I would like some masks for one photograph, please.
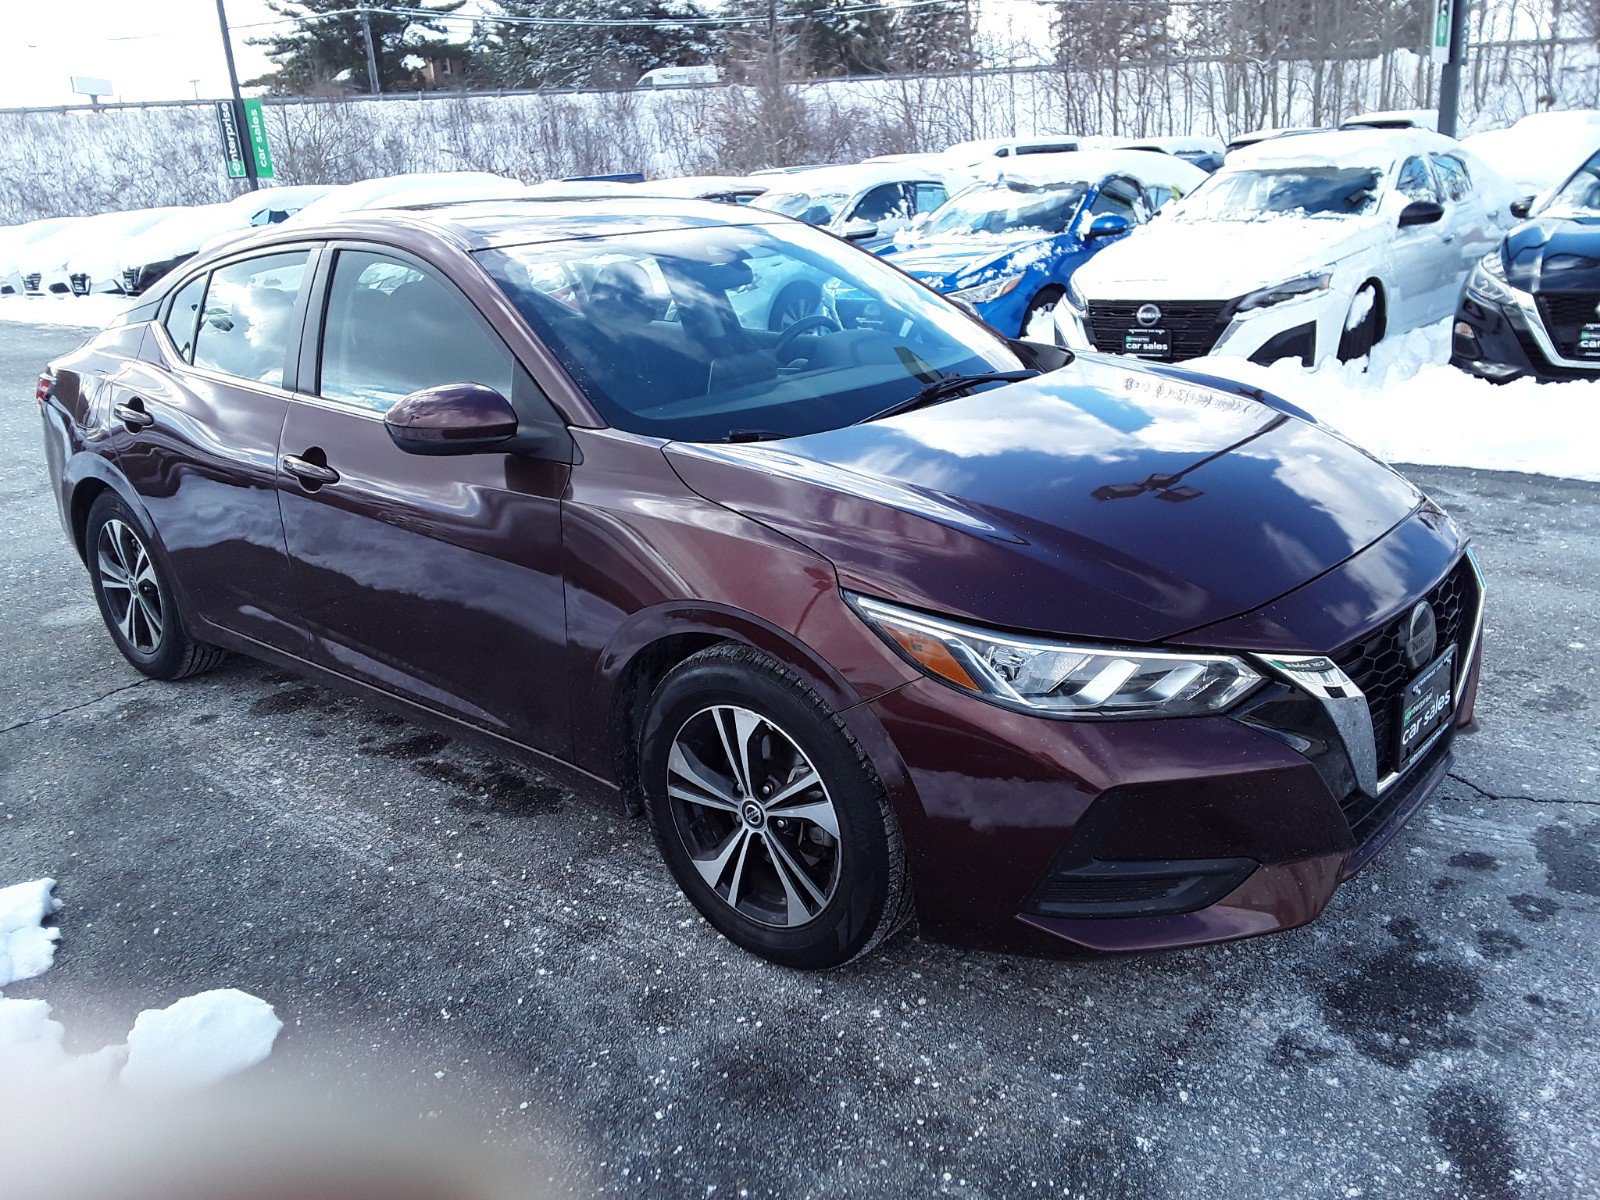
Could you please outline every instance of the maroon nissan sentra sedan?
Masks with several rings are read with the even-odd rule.
[[[689,201],[489,202],[363,215],[263,234],[194,260],[41,378],[39,395],[53,487],[116,647],[145,675],[178,680],[239,651],[378,699],[518,754],[579,769],[649,816],[666,867],[707,920],[739,946],[786,965],[826,968],[869,950],[914,915],[927,934],[996,945],[1124,950],[1190,945],[1290,928],[1310,921],[1421,805],[1449,768],[1455,732],[1471,723],[1480,649],[1483,581],[1446,514],[1392,470],[1274,398],[1193,373],[1009,341],[873,256],[776,215]]]

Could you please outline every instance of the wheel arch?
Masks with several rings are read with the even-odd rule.
[[[99,455],[79,453],[69,467],[66,480],[68,522],[74,547],[83,561],[87,564],[88,554],[85,542],[89,512],[96,500],[107,491],[112,492],[135,512],[156,545],[155,549],[165,557],[165,547],[148,510],[130,483],[109,461]]]
[[[601,758],[611,768],[627,811],[636,815],[642,811],[642,799],[636,784],[639,742],[649,702],[657,687],[675,668],[698,652],[718,644],[745,645],[768,655],[800,675],[837,713],[854,707],[864,700],[819,654],[795,636],[741,610],[701,604],[659,606],[639,612],[618,630],[596,663],[596,674],[605,692],[603,716],[608,745]]]
[[[1375,308],[1377,319],[1374,334],[1374,342],[1383,339],[1387,330],[1387,290],[1382,280],[1376,276],[1370,276],[1356,288],[1357,295],[1365,287],[1371,286],[1375,293]]]

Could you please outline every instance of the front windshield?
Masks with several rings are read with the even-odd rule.
[[[1027,231],[1053,235],[1065,233],[1078,210],[1087,188],[1083,183],[1036,185],[1015,181],[994,184],[981,184],[960,193],[935,211],[922,231],[922,236],[929,238],[968,235],[998,235]]]
[[[820,227],[830,224],[842,210],[850,197],[845,193],[768,192],[752,200],[752,206],[774,212],[797,219],[807,224]]]
[[[1540,215],[1558,217],[1600,216],[1600,152],[1597,152],[1554,194],[1544,207]]]
[[[480,262],[611,425],[631,432],[691,441],[800,435],[852,424],[884,410],[949,373],[1020,369],[1022,364],[1005,342],[908,277],[822,233],[797,227],[722,226],[547,243],[480,251]]]
[[[1383,172],[1375,167],[1339,167],[1330,165],[1227,171],[1215,175],[1171,211],[1174,218],[1191,221],[1224,220],[1251,220],[1266,216],[1342,217],[1370,211],[1376,206],[1380,194]]]

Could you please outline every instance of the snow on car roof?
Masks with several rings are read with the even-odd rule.
[[[947,167],[930,166],[927,162],[899,163],[868,162],[854,165],[819,167],[791,172],[776,179],[769,193],[807,193],[812,194],[853,193],[881,183],[922,180],[942,180],[959,173]]]
[[[1510,127],[1476,133],[1462,140],[1464,146],[1524,192],[1541,192],[1564,181],[1574,169],[1600,148],[1600,109],[1546,111],[1523,117]]]
[[[1424,129],[1352,128],[1268,139],[1233,151],[1222,170],[1227,171],[1264,167],[1325,165],[1362,166],[1386,169],[1397,159],[1411,154],[1458,151],[1461,145],[1452,138]]]
[[[1126,149],[1084,150],[1069,153],[1028,155],[1012,159],[996,160],[997,166],[986,168],[985,178],[1013,179],[1034,183],[1067,182],[1075,181],[1095,182],[1111,174],[1127,174],[1144,184],[1172,187],[1186,193],[1208,178],[1206,172],[1184,160],[1159,151]]]
[[[753,194],[773,189],[775,185],[770,179],[754,179],[738,176],[712,175],[700,175],[649,180],[627,186],[639,190],[637,194],[647,194],[673,198],[702,198],[709,195],[736,192]]]

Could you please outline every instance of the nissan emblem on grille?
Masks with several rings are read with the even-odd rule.
[[[1405,634],[1404,651],[1408,664],[1415,669],[1419,669],[1433,658],[1437,641],[1437,626],[1434,612],[1430,604],[1425,599],[1415,606],[1408,617]]]
[[[1161,318],[1161,309],[1155,304],[1148,303],[1140,306],[1136,312],[1136,319],[1142,325],[1147,327],[1154,326]]]

